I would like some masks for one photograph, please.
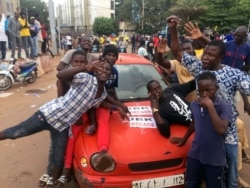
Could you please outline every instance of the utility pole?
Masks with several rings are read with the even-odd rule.
[[[142,0],[142,31],[144,28],[144,8],[145,4],[144,0]]]
[[[50,27],[51,35],[52,45],[52,49],[51,49],[53,53],[54,54],[58,54],[57,48],[56,33],[55,15],[54,12],[55,12],[54,9],[54,5],[53,0],[49,0],[48,2],[49,12],[49,17]]]

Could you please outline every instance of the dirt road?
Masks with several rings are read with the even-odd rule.
[[[0,159],[0,188],[29,188],[37,187],[38,180],[42,174],[46,172],[48,151],[50,140],[48,132],[46,131],[34,135],[16,140],[8,140],[0,142],[0,148],[1,152]],[[23,84],[14,85],[12,88],[5,92],[0,92],[0,130],[14,125],[24,120],[34,113],[39,107],[48,101],[56,97],[56,72],[55,68],[53,70],[40,76],[35,83],[24,86]],[[53,59],[54,63],[59,62],[60,56],[55,59]],[[67,188],[72,188],[77,187],[72,184]]]

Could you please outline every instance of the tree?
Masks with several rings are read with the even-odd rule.
[[[209,8],[206,14],[205,15],[200,17],[199,19],[202,24],[208,26],[221,32],[228,31],[234,29],[240,25],[248,25],[249,16],[250,8],[249,4],[249,0],[207,0],[206,4]]]
[[[112,18],[98,17],[96,18],[95,18],[93,26],[93,32],[98,35],[100,36],[101,35],[110,35],[111,33],[115,33],[116,31],[115,32],[114,20]]]
[[[168,8],[172,5],[174,1],[172,0],[153,0],[155,1],[149,0],[120,0],[118,6],[116,6],[116,18],[117,22],[121,20],[128,22],[132,22],[133,24],[137,25],[137,29],[136,29],[139,33],[143,33],[152,34],[162,29],[162,27],[166,25],[166,20],[167,12]]]
[[[175,14],[179,16],[183,21],[183,22],[187,22],[191,20],[195,20],[202,15],[204,15],[208,8],[205,4],[205,1],[203,0],[198,0],[200,1],[194,0],[178,0],[175,5],[170,8],[169,11],[170,14]]]
[[[21,11],[26,13],[28,17],[29,20],[31,16],[34,16],[39,15],[40,19],[47,25],[49,25],[48,16],[48,8],[45,2],[40,0],[20,0]]]

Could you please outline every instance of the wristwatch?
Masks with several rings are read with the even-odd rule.
[[[160,111],[156,108],[152,108],[153,113]]]

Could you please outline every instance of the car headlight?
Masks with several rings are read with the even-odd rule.
[[[114,170],[116,165],[115,162],[112,157],[108,154],[107,153],[105,154],[95,153],[97,154],[92,155],[91,160],[91,164],[94,169],[99,172],[110,172]]]

